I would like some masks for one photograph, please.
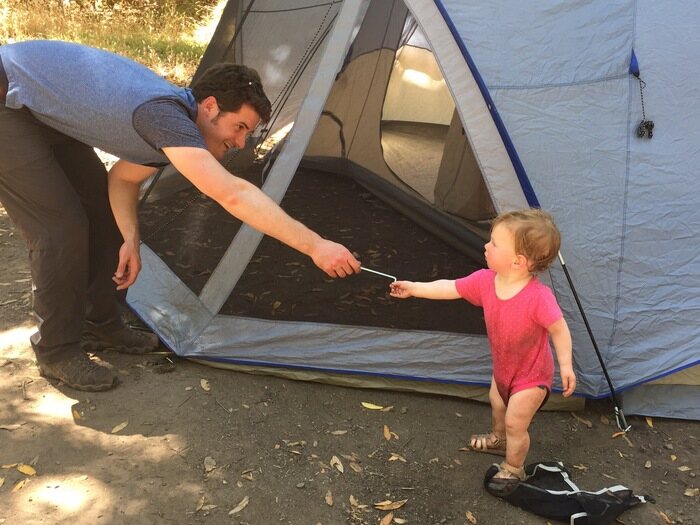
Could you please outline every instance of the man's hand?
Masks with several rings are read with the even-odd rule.
[[[139,245],[125,242],[121,247],[119,253],[119,260],[117,269],[112,279],[117,285],[117,290],[122,290],[126,289],[134,283],[141,268],[141,260],[140,256]]]
[[[326,239],[321,239],[309,254],[315,265],[331,277],[344,277],[359,272],[361,267],[360,263],[352,254],[349,250],[342,245]]]

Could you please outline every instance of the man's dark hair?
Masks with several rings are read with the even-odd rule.
[[[264,122],[269,122],[271,115],[271,104],[264,92],[259,74],[254,69],[241,65],[229,63],[219,63],[208,68],[191,86],[193,94],[197,102],[200,102],[209,96],[215,97],[221,110],[225,112],[234,112],[239,110],[243,104],[248,104],[254,108]]]

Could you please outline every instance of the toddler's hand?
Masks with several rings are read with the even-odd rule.
[[[560,374],[562,382],[563,391],[562,393],[564,397],[569,397],[574,391],[576,387],[576,377],[571,367],[560,368]]]
[[[412,283],[409,281],[397,281],[389,284],[391,297],[404,299],[413,296],[410,290]]]

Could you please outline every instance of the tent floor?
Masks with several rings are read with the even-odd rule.
[[[221,310],[222,314],[274,319],[469,333],[485,334],[482,311],[462,301],[395,300],[387,295],[390,279],[366,272],[344,279],[330,279],[317,269],[309,259],[269,237],[265,237],[235,289]],[[432,236],[385,204],[348,177],[309,170],[299,170],[281,204],[286,211],[325,237],[340,242],[356,253],[364,266],[404,279],[423,280],[461,277],[481,266]],[[191,188],[146,206],[142,212],[144,240],[192,290],[199,293],[239,227],[239,223],[217,205]],[[260,174],[250,169],[245,177],[259,184]]]

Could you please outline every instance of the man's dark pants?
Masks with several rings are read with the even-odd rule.
[[[25,238],[28,248],[33,285],[34,309],[38,324],[38,332],[31,337],[38,361],[49,363],[64,360],[80,349],[79,343],[85,319],[102,325],[119,322],[119,308],[114,284],[111,277],[116,268],[121,239],[109,205],[106,169],[92,148],[56,131],[41,123],[27,110],[7,109],[0,99],[0,199],[8,214]]]

